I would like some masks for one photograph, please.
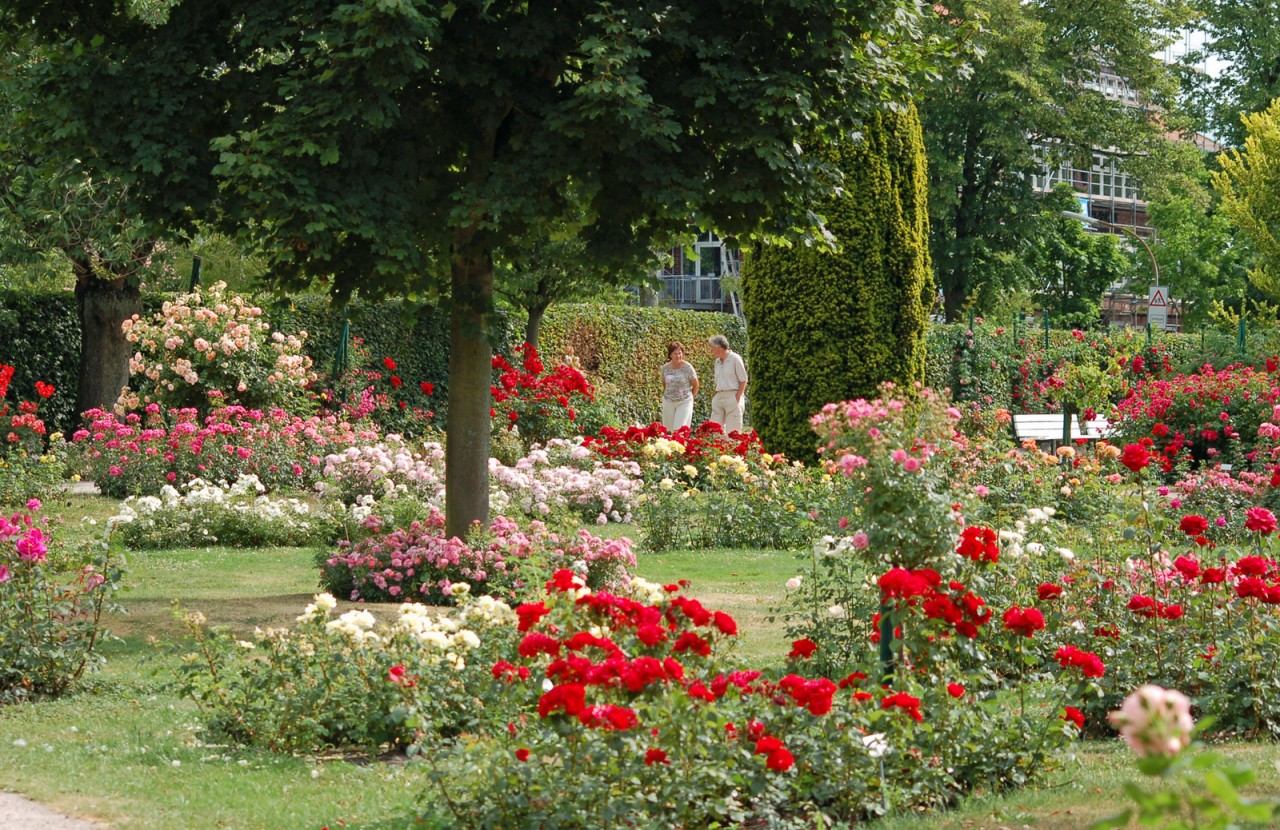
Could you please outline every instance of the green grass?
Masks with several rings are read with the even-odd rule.
[[[649,580],[666,583],[686,578],[690,583],[689,592],[710,609],[727,611],[739,624],[740,654],[754,661],[779,662],[790,648],[780,624],[770,624],[765,621],[771,607],[780,602],[786,580],[797,573],[796,557],[790,552],[718,549],[701,551],[684,551],[656,554],[639,553],[639,575]]]
[[[416,765],[286,757],[203,744],[195,706],[164,691],[162,682],[175,657],[151,642],[170,643],[180,635],[172,604],[204,612],[211,622],[239,629],[291,623],[316,589],[312,552],[302,549],[237,550],[219,547],[130,554],[127,592],[119,598],[129,613],[111,617],[110,626],[124,638],[107,644],[107,671],[93,678],[84,692],[62,700],[0,709],[0,787],[31,796],[61,811],[127,830],[187,830],[192,827],[234,828],[407,827],[427,785]],[[873,826],[882,830],[959,830],[1032,827],[1047,830],[1076,830],[1123,807],[1122,785],[1133,776],[1131,758],[1115,741],[1082,744],[1074,758],[1063,758],[1042,786],[1003,795],[977,794],[955,809],[930,815],[893,816]],[[741,623],[743,655],[757,663],[777,662],[788,647],[780,625],[765,623],[769,607],[780,598],[785,580],[797,572],[793,554],[767,551],[713,550],[640,555],[640,575],[657,582],[689,579],[692,593],[709,607],[728,611]],[[74,497],[48,507],[64,518],[58,534],[76,542],[100,538],[103,521],[116,510],[110,499]],[[1228,746],[1231,756],[1249,760],[1262,775],[1251,793],[1280,794],[1280,747],[1270,744]],[[618,536],[635,529],[611,528]]]

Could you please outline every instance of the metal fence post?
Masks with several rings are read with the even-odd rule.
[[[201,279],[202,257],[199,255],[193,255],[192,260],[192,267],[189,286],[189,291],[194,292],[197,287],[201,285]]]
[[[336,383],[348,368],[349,359],[348,350],[348,343],[350,335],[350,322],[345,316],[342,322],[339,342],[335,351],[335,358],[333,372],[333,379]]]

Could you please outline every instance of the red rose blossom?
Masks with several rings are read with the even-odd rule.
[[[788,659],[806,659],[812,656],[817,650],[818,646],[815,642],[808,638],[803,638],[793,642],[791,650],[788,655]]]

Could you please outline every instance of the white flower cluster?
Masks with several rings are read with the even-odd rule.
[[[159,496],[128,497],[122,503],[117,514],[106,521],[109,529],[122,531],[126,545],[135,546],[153,541],[212,543],[221,541],[225,544],[235,544],[237,529],[252,526],[260,536],[264,527],[269,531],[266,535],[287,540],[306,536],[313,531],[316,522],[311,507],[306,501],[265,495],[265,488],[255,475],[243,475],[230,485],[225,482],[213,484],[197,478],[187,483],[182,493],[168,484],[163,487]]]
[[[1041,556],[1051,549],[1068,561],[1074,561],[1074,553],[1069,548],[1053,546],[1055,529],[1051,520],[1056,513],[1055,507],[1030,507],[1022,518],[1015,521],[1012,528],[1001,529],[998,534],[1002,545],[1002,552],[1011,558],[1018,558],[1024,555]]]
[[[418,447],[411,447],[398,435],[392,434],[375,444],[349,447],[341,452],[328,455],[325,460],[324,481],[317,483],[317,489],[324,494],[336,494],[345,504],[354,504],[362,495],[380,499],[414,496],[430,506],[442,507],[444,495],[444,448],[437,442],[427,442]]]
[[[380,625],[369,611],[362,609],[349,610],[335,619],[328,619],[338,604],[329,593],[319,593],[297,618],[299,624],[323,624],[326,632],[344,637],[357,647],[378,647],[405,636],[424,648],[426,660],[446,664],[456,670],[465,668],[465,654],[481,646],[480,631],[496,627],[506,627],[516,622],[516,614],[506,603],[488,596],[469,599],[469,584],[460,582],[453,585],[453,596],[465,599],[456,619],[445,614],[433,614],[433,609],[418,603],[403,603],[397,607],[397,616],[391,623]]]
[[[546,449],[536,448],[513,466],[506,466],[496,459],[490,459],[491,501],[494,510],[500,512],[518,510],[527,516],[542,517],[559,508],[567,508],[584,517],[594,518],[597,523],[630,521],[636,501],[643,487],[640,465],[633,462],[613,461],[593,461],[588,469],[582,461],[556,464],[549,450],[561,449],[554,447]]]

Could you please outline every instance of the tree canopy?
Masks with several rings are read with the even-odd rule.
[[[778,232],[813,224],[804,207],[838,180],[809,148],[855,131],[861,115],[886,101],[905,98],[913,77],[928,67],[914,4],[899,0],[761,0],[748,4],[726,0],[573,0],[549,5],[517,0],[454,0],[447,2],[189,0],[132,14],[110,0],[6,0],[0,3],[0,24],[28,31],[44,51],[26,75],[32,93],[45,101],[25,128],[61,153],[136,190],[144,218],[169,228],[216,216],[225,228],[249,233],[271,254],[270,280],[284,291],[324,279],[339,302],[354,292],[448,301],[453,319],[446,512],[452,533],[486,518],[490,344],[485,336],[493,306],[493,252],[547,221],[579,222],[590,257],[627,258],[694,223],[729,233]]]
[[[1031,178],[1069,158],[1089,159],[1095,147],[1158,170],[1150,160],[1166,152],[1166,132],[1176,126],[1171,112],[1176,90],[1172,75],[1153,54],[1188,15],[1184,3],[1140,0],[1100,3],[1022,2],[1018,0],[964,0],[950,4],[932,23],[937,29],[958,29],[978,59],[970,77],[946,76],[925,90],[921,111],[929,160],[931,247],[949,318],[954,318],[970,294],[986,287],[1013,287],[1024,277],[1022,248],[1036,233],[1038,194]],[[1104,75],[1123,79],[1136,98],[1128,102],[1105,93],[1099,82]]]

